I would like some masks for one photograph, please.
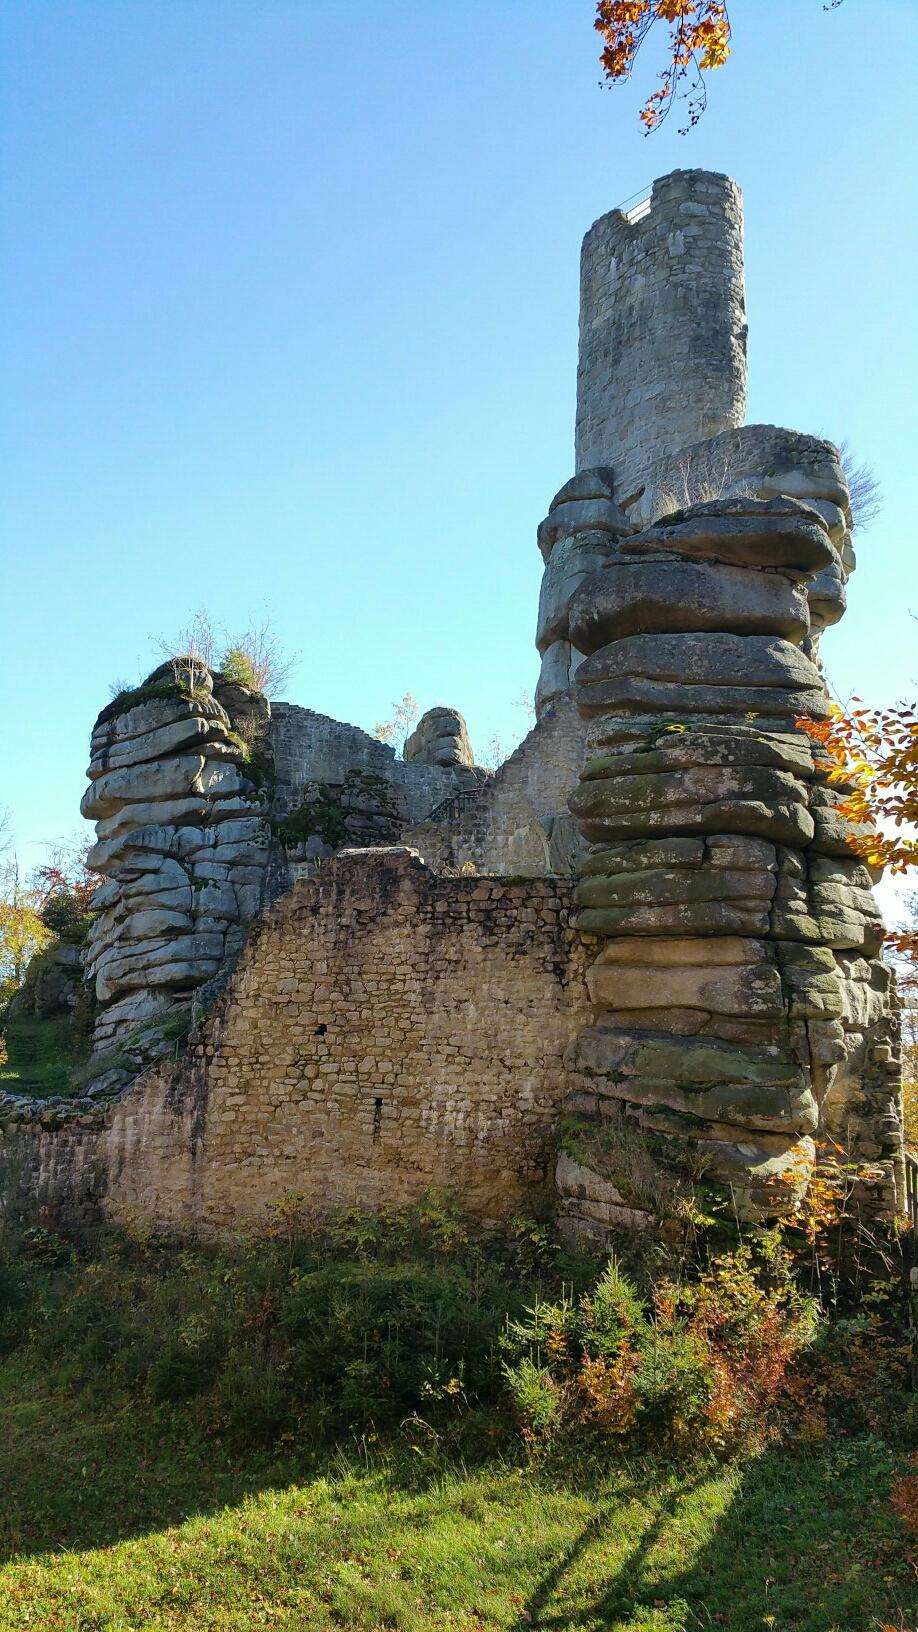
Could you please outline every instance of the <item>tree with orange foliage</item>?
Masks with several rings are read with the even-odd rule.
[[[870,865],[884,868],[899,875],[918,865],[918,705],[902,704],[893,708],[873,710],[860,706],[860,698],[853,698],[849,711],[833,703],[828,719],[819,722],[805,717],[797,722],[828,759],[828,780],[843,793],[837,807],[839,814],[853,825],[849,838],[850,847]],[[911,961],[918,968],[918,929],[888,935],[890,948]]]
[[[669,26],[669,38],[660,87],[648,96],[639,115],[647,134],[658,127],[678,98],[687,100],[688,122],[682,133],[695,125],[706,107],[705,72],[725,65],[731,51],[731,29],[727,0],[597,0],[594,26],[604,41],[600,59],[604,75],[610,84],[629,80],[640,48],[657,24]],[[843,0],[824,0],[823,10],[836,10]]]

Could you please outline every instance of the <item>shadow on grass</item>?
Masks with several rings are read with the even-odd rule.
[[[775,1448],[733,1470],[680,1471],[660,1457],[642,1466],[615,1464],[520,1474],[496,1462],[474,1494],[477,1540],[457,1526],[449,1545],[455,1549],[457,1607],[474,1616],[475,1591],[460,1584],[491,1528],[507,1536],[505,1562],[492,1564],[506,1611],[486,1624],[527,1632],[688,1632],[697,1628],[773,1628],[775,1632],[867,1632],[880,1626],[918,1626],[918,1589],[887,1494],[896,1459],[883,1440],[868,1439],[812,1451]],[[0,1552],[4,1559],[104,1547],[236,1507],[252,1496],[353,1472],[359,1461],[289,1441],[274,1449],[240,1451],[194,1426],[190,1414],[116,1397],[103,1407],[88,1394],[47,1393],[6,1367],[0,1407]],[[356,1551],[369,1546],[385,1556],[394,1505],[409,1494],[410,1528],[420,1549],[450,1511],[461,1514],[465,1496],[443,1465],[375,1456],[371,1480],[377,1495],[333,1534]],[[344,1620],[343,1625],[404,1624],[397,1618],[383,1623]],[[345,1483],[345,1505],[356,1490]],[[555,1498],[565,1507],[559,1523]]]
[[[63,1392],[46,1393],[33,1384],[27,1392],[18,1392],[0,1398],[0,1560],[51,1550],[101,1547],[231,1505],[264,1489],[312,1477],[318,1464],[314,1448],[300,1447],[237,1450],[232,1444],[202,1432],[188,1412],[107,1397],[103,1410],[86,1394]]]
[[[727,1627],[733,1632],[772,1628],[779,1632],[879,1632],[880,1627],[912,1632],[918,1627],[918,1567],[908,1553],[904,1533],[889,1504],[889,1486],[896,1458],[884,1442],[867,1438],[816,1451],[774,1448],[736,1468],[732,1495],[701,1544],[693,1500],[704,1492],[704,1479],[686,1479],[663,1495],[640,1536],[595,1590],[584,1593],[581,1607],[572,1614],[571,1605],[577,1594],[571,1576],[600,1581],[608,1526],[616,1522],[618,1503],[603,1503],[575,1543],[549,1569],[519,1615],[513,1632],[570,1632],[577,1628],[615,1632],[685,1632],[702,1627]],[[653,1489],[653,1474],[649,1469],[645,1489]]]

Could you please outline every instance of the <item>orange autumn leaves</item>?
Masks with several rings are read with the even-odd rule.
[[[620,82],[629,78],[639,50],[657,23],[669,25],[669,38],[665,66],[659,76],[661,84],[644,102],[640,117],[648,133],[659,125],[680,93],[688,98],[689,127],[697,122],[706,103],[703,72],[723,65],[729,56],[731,31],[727,5],[720,0],[597,0],[595,26],[604,43],[600,61],[607,81]]]
[[[837,807],[839,814],[856,826],[849,839],[852,849],[871,866],[883,867],[898,875],[918,865],[918,705],[904,704],[894,708],[872,710],[860,706],[860,699],[854,698],[848,711],[833,703],[827,721],[802,718],[796,723],[823,752],[828,764],[828,779],[843,795]],[[890,947],[918,961],[918,931],[888,935]],[[875,832],[875,824],[885,830]]]

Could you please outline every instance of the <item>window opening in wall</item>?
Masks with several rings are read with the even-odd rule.
[[[325,1036],[327,1032],[327,1023],[321,1023],[314,1029],[314,1035],[317,1037]]]
[[[381,1127],[383,1099],[377,1096],[374,1101],[374,1106],[372,1140],[374,1144],[379,1142],[381,1134]]]

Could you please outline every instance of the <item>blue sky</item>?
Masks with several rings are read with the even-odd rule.
[[[646,140],[636,117],[652,64],[629,90],[600,90],[590,0],[467,0],[456,8],[413,0],[361,9],[327,0],[8,0],[0,13],[0,300],[4,381],[0,421],[5,802],[24,861],[77,832],[89,729],[114,680],[139,678],[158,660],[153,645],[202,605],[232,629],[269,610],[285,645],[300,653],[288,698],[370,728],[403,692],[463,709],[480,752],[526,727],[520,697],[537,679],[533,634],[540,568],[534,530],[556,488],[572,473],[579,241],[595,217],[676,165],[728,170],[745,189],[751,374],[749,417],[848,440],[882,482],[883,518],[862,541],[847,620],[825,642],[834,685],[881,703],[915,691],[914,447],[915,299],[913,66],[918,48],[916,0],[852,0],[828,14],[819,0],[732,0],[736,57],[710,84],[710,110],[687,138],[671,123]]]

